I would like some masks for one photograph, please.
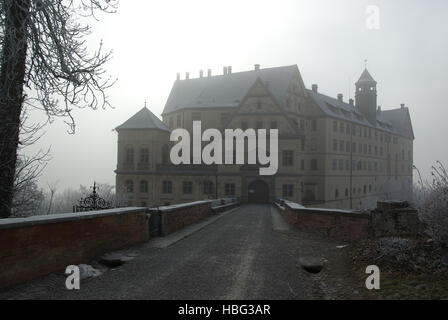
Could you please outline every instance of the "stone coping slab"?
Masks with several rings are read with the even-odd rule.
[[[12,218],[0,219],[0,229],[6,229],[23,227],[55,223],[78,220],[85,219],[91,219],[108,216],[124,214],[136,212],[149,212],[148,208],[140,207],[127,207],[125,208],[118,208],[93,211],[70,213],[66,213],[46,215],[33,216],[24,218]]]

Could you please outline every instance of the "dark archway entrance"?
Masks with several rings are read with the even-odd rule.
[[[269,187],[267,183],[263,181],[259,180],[258,180],[251,182],[248,187],[248,202],[251,203],[269,203]]]

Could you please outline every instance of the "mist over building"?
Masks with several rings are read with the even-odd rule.
[[[267,203],[279,198],[287,199],[307,206],[358,209],[374,207],[377,200],[392,199],[410,200],[412,196],[413,148],[414,135],[408,107],[403,104],[398,108],[383,110],[377,103],[377,83],[366,67],[356,84],[355,99],[344,100],[342,93],[334,98],[321,93],[317,84],[313,84],[311,89],[306,88],[297,65],[268,68],[262,68],[257,63],[251,71],[233,72],[232,67],[224,67],[223,74],[213,75],[212,70],[200,71],[199,77],[193,78],[188,72],[182,80],[179,73],[166,102],[161,121],[146,106],[116,129],[118,133],[118,152],[116,175],[116,188],[125,192],[130,205],[138,206],[172,204],[210,198],[240,197],[243,202]],[[174,143],[170,141],[170,131],[181,127],[192,133],[192,121],[201,121],[202,129],[215,128],[221,131],[225,129],[279,129],[278,153],[279,165],[277,174],[270,176],[259,176],[258,165],[173,165],[170,161],[169,152]]]

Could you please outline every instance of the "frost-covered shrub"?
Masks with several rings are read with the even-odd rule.
[[[420,219],[427,224],[428,234],[437,242],[443,245],[448,245],[448,174],[445,168],[439,160],[437,166],[433,166],[431,174],[433,179],[431,183],[423,183],[422,180],[416,193],[416,204],[419,210]]]

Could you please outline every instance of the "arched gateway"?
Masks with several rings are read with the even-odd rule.
[[[251,182],[248,187],[248,202],[251,203],[269,203],[269,185],[265,182],[261,180],[256,180],[252,182]]]

